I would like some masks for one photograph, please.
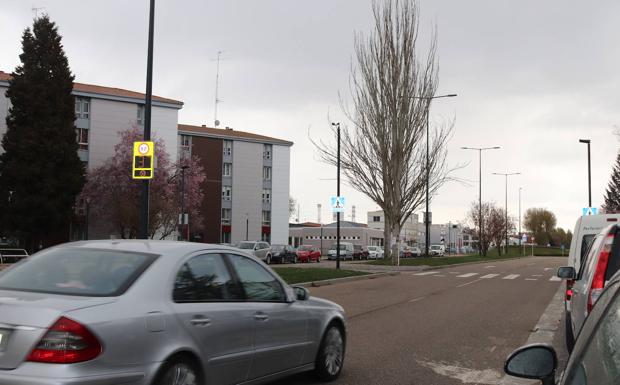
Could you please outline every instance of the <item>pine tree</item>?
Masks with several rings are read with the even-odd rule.
[[[22,38],[21,64],[13,72],[6,95],[12,104],[7,117],[7,133],[1,140],[4,153],[0,155],[0,221],[5,232],[19,237],[28,249],[36,249],[39,244],[46,246],[46,240],[60,232],[67,234],[73,205],[85,182],[84,167],[77,153],[78,149],[74,123],[75,118],[73,90],[73,79],[56,26],[46,15],[35,20],[32,29],[26,28]]]
[[[614,167],[612,173],[611,178],[606,189],[605,202],[603,207],[606,213],[616,213],[620,212],[620,152],[617,157],[616,163]]]

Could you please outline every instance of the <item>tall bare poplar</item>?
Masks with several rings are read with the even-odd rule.
[[[367,37],[360,33],[356,34],[354,47],[355,53],[350,78],[351,107],[341,103],[350,125],[345,125],[341,133],[341,167],[350,185],[370,198],[385,212],[384,234],[387,245],[394,237],[398,240],[401,229],[408,217],[424,203],[427,171],[429,175],[429,189],[431,197],[449,178],[450,172],[446,163],[447,150],[446,145],[452,131],[453,124],[431,127],[429,138],[429,165],[427,170],[426,134],[427,114],[431,97],[435,95],[438,82],[438,65],[436,57],[437,37],[433,30],[427,51],[421,57],[418,51],[419,25],[419,8],[414,0],[389,0],[373,3],[374,28]],[[319,143],[317,147],[323,160],[335,165],[337,161],[335,147]],[[390,250],[386,247],[386,258],[390,258]],[[392,245],[394,250],[400,245]]]

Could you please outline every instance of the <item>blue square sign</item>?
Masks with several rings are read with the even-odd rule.
[[[334,213],[340,212],[344,212],[345,210],[346,200],[344,196],[331,196],[330,201],[333,214]]]

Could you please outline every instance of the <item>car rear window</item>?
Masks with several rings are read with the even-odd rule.
[[[0,289],[11,290],[82,296],[117,296],[124,293],[157,257],[156,255],[94,249],[74,248],[60,248],[43,252],[5,271],[0,274]]]

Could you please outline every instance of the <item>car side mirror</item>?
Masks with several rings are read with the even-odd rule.
[[[308,300],[309,296],[309,291],[307,288],[300,286],[295,286],[293,287],[295,294],[295,296],[296,300],[303,301]]]
[[[543,385],[553,385],[555,380],[555,374],[557,367],[557,356],[555,351],[550,345],[544,344],[532,344],[520,348],[511,353],[507,359],[504,366],[504,371],[509,375],[521,378],[535,379],[541,380]]]
[[[576,273],[574,268],[569,266],[566,266],[558,268],[557,275],[559,278],[566,279],[575,279],[576,277]]]

